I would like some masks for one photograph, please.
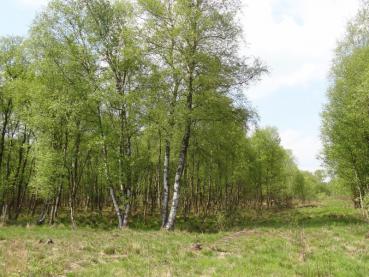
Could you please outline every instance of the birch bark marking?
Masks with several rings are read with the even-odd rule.
[[[167,223],[168,219],[168,212],[169,192],[169,171],[170,151],[170,144],[169,140],[166,140],[165,144],[165,155],[164,159],[163,178],[163,189],[162,218],[162,228],[163,226],[164,228]]]
[[[189,143],[191,128],[191,123],[190,120],[187,124],[185,133],[183,137],[180,154],[179,156],[178,165],[176,172],[174,186],[173,196],[171,209],[168,218],[167,224],[165,225],[165,229],[170,230],[174,228],[175,220],[177,212],[179,202],[180,194],[180,183],[184,168],[185,164],[185,156],[186,156]]]
[[[179,157],[178,164],[175,176],[174,188],[171,208],[167,223],[165,226],[165,230],[170,230],[174,228],[175,220],[177,212],[179,202],[180,192],[180,183],[184,168],[185,164],[185,161],[190,139],[192,121],[191,117],[192,105],[192,95],[193,91],[192,82],[193,82],[192,75],[192,71],[190,71],[189,90],[187,98],[187,109],[189,113],[187,116],[187,120],[185,130],[182,141],[181,146]]]

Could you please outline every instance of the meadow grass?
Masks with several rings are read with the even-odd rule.
[[[260,214],[246,212],[233,218],[232,222],[227,222],[227,218],[221,217],[199,222],[194,218],[187,221],[179,220],[177,232],[158,231],[154,224],[149,228],[139,224],[133,225],[131,229],[122,231],[111,229],[82,227],[73,232],[67,225],[47,226],[5,226],[0,228],[0,268],[1,276],[369,276],[369,242],[368,236],[369,225],[352,206],[348,200],[331,199],[320,202],[317,206],[303,207],[276,212],[266,211]],[[197,243],[202,246],[200,250],[192,246]]]

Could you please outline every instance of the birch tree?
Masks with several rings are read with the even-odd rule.
[[[236,21],[239,5],[233,1],[221,2],[196,0],[190,1],[173,1],[175,16],[178,26],[177,36],[178,44],[176,48],[179,58],[179,71],[181,72],[184,84],[182,122],[178,127],[183,130],[174,180],[172,201],[170,211],[165,229],[169,230],[174,227],[180,194],[180,184],[185,165],[186,156],[190,141],[193,119],[193,110],[196,105],[196,99],[206,92],[225,94],[229,93],[234,89],[247,85],[249,81],[257,77],[263,69],[258,63],[249,65],[246,60],[241,58],[238,52],[238,47],[240,42],[241,30]]]

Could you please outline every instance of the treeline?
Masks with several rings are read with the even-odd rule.
[[[323,125],[322,129],[324,145],[324,155],[326,163],[331,172],[335,186],[343,191],[346,188],[351,192],[352,198],[357,208],[362,208],[364,213],[368,216],[369,206],[369,110],[369,65],[369,32],[368,28],[369,24],[369,1],[363,1],[362,6],[357,15],[348,25],[346,35],[338,44],[331,72],[331,86],[328,93],[329,101],[325,108],[323,115]]]
[[[267,70],[260,62],[243,54],[241,29],[237,20],[240,8],[238,1],[188,0],[142,0],[138,1],[78,0],[53,0],[35,20],[27,38],[9,37],[0,40],[0,204],[2,210],[2,220],[15,220],[21,215],[38,216],[38,223],[54,223],[61,211],[68,211],[71,223],[74,228],[79,212],[101,212],[111,209],[115,212],[119,228],[127,227],[130,214],[161,214],[163,228],[172,230],[178,212],[186,217],[192,214],[206,215],[222,210],[229,211],[245,207],[287,207],[295,197],[303,200],[325,188],[319,187],[322,180],[311,174],[299,171],[292,158],[292,154],[281,146],[277,130],[270,128],[249,132],[257,117],[243,96],[243,90]]]

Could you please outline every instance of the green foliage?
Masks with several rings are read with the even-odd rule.
[[[363,35],[366,31],[365,27],[368,22],[367,14],[368,6],[368,2],[363,2],[363,6],[354,20],[349,24],[345,39],[339,43],[335,60],[332,70],[332,84],[328,94],[329,102],[326,106],[323,115],[323,125],[322,129],[323,137],[325,162],[330,169],[334,177],[339,178],[340,182],[344,182],[347,187],[352,191],[353,199],[362,199],[368,192],[368,188],[367,184],[369,179],[368,170],[368,155],[369,151],[368,134],[369,120],[367,108],[369,104],[367,95],[368,87],[368,74],[369,48]]]
[[[163,190],[162,185],[165,148],[169,146],[169,182],[173,183],[178,165],[177,160],[181,153],[186,160],[181,178],[180,210],[186,217],[195,213],[207,216],[221,211],[228,215],[244,208],[281,207],[291,206],[292,198],[311,199],[314,183],[302,178],[290,152],[282,147],[277,130],[270,128],[256,130],[253,134],[249,134],[250,127],[258,118],[244,95],[244,89],[266,72],[266,68],[258,60],[242,55],[242,31],[237,20],[241,1],[196,1],[142,0],[138,1],[78,0],[53,0],[35,20],[26,38],[4,37],[0,43],[0,171],[2,199],[0,205],[5,209],[10,208],[10,217],[16,219],[27,206],[31,214],[40,213],[40,219],[57,222],[58,210],[69,209],[71,222],[78,221],[73,213],[91,209],[94,213],[109,209],[113,201],[116,214],[124,210],[128,213],[131,206],[138,212],[155,214],[162,203]]]
[[[279,135],[276,129],[272,128],[268,128],[256,131],[251,138],[251,143],[255,159],[253,163],[252,173],[252,179],[257,191],[259,201],[263,202],[265,197],[267,205],[271,206],[274,202],[278,205],[285,205],[283,204],[291,194],[291,189],[289,186],[290,178],[297,170],[288,151],[282,147]]]

